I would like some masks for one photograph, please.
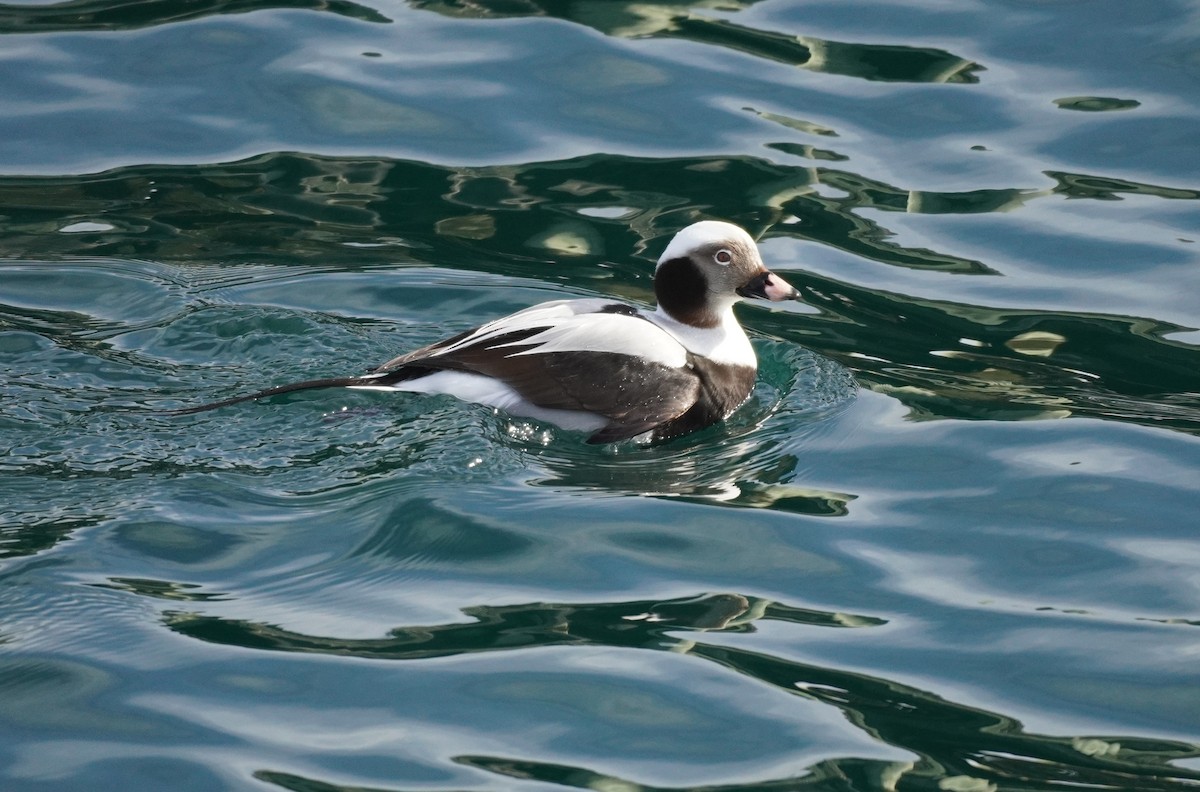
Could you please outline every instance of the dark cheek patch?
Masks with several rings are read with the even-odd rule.
[[[690,258],[682,257],[663,262],[657,269],[654,282],[656,296],[661,307],[676,320],[698,327],[712,327],[718,325],[718,319],[708,311],[708,284],[705,275]]]

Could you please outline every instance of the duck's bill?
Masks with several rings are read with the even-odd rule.
[[[795,300],[800,298],[800,293],[793,287],[771,272],[765,270],[737,289],[737,293],[744,298],[766,299],[772,301]]]

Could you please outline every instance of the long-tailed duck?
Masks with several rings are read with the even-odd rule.
[[[653,283],[658,305],[654,311],[602,298],[562,300],[539,304],[389,360],[366,375],[312,380],[274,387],[251,394],[171,412],[184,415],[298,390],[339,387],[451,395],[572,430],[591,432],[588,443],[608,443],[644,435],[655,441],[679,437],[727,418],[748,399],[755,381],[757,363],[753,348],[731,309],[743,297],[776,301],[798,299],[799,292],[765,268],[755,242],[743,229],[725,222],[702,220],[679,231],[658,260]]]

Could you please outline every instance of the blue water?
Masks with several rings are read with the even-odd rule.
[[[822,790],[1189,790],[1200,786],[1200,31],[1200,2],[654,2],[523,0],[74,3],[0,4],[0,789],[27,790]],[[739,308],[761,360],[752,400],[726,423],[662,446],[588,447],[583,436],[443,398],[332,391],[290,395],[187,417],[154,413],[313,377],[346,375],[539,300],[597,295],[650,304],[652,264],[674,230],[705,216],[739,222],[760,238],[765,261],[804,293],[804,304]]]

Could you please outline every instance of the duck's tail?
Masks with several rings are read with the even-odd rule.
[[[197,413],[272,396],[307,390],[340,387],[370,386],[383,387],[408,377],[400,375],[405,372],[390,371],[385,373],[380,373],[354,377],[340,377],[316,379],[281,385],[253,393],[195,406],[175,409],[156,410],[156,412],[173,415],[183,415]]]

